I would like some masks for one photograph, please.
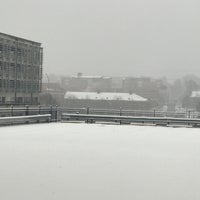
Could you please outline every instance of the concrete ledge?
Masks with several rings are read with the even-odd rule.
[[[0,126],[7,125],[22,124],[35,123],[46,122],[50,122],[51,120],[51,115],[49,114],[45,114],[41,115],[35,115],[21,116],[5,117],[0,117]]]

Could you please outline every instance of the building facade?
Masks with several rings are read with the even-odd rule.
[[[42,74],[43,50],[40,43],[2,33],[0,33],[0,105],[9,104],[15,105],[18,104],[38,104],[38,97],[41,92]]]
[[[111,88],[112,79],[111,77],[97,76],[85,76],[81,73],[78,73],[77,76],[73,76],[69,79],[67,80],[66,78],[66,82],[63,85],[67,86],[64,88],[68,91],[82,91],[95,92],[99,91],[100,92],[109,92]],[[67,81],[67,85],[66,83]]]

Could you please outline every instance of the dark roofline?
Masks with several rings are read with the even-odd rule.
[[[17,39],[22,40],[28,42],[29,42],[41,45],[41,43],[30,40],[19,37],[13,35],[7,34],[0,32],[0,36],[1,35],[14,38],[14,39],[19,40]]]

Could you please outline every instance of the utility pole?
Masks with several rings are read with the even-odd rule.
[[[47,78],[47,92],[49,89],[49,77],[47,73],[45,74]]]

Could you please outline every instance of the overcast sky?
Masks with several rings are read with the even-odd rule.
[[[0,32],[2,32],[37,41],[42,43],[44,48],[44,69],[45,73],[75,74],[78,72],[82,72],[87,75],[100,75],[151,76],[161,76],[176,77],[184,75],[187,73],[192,73],[200,76],[200,0],[105,0],[19,0],[1,0],[0,25],[1,25]]]

